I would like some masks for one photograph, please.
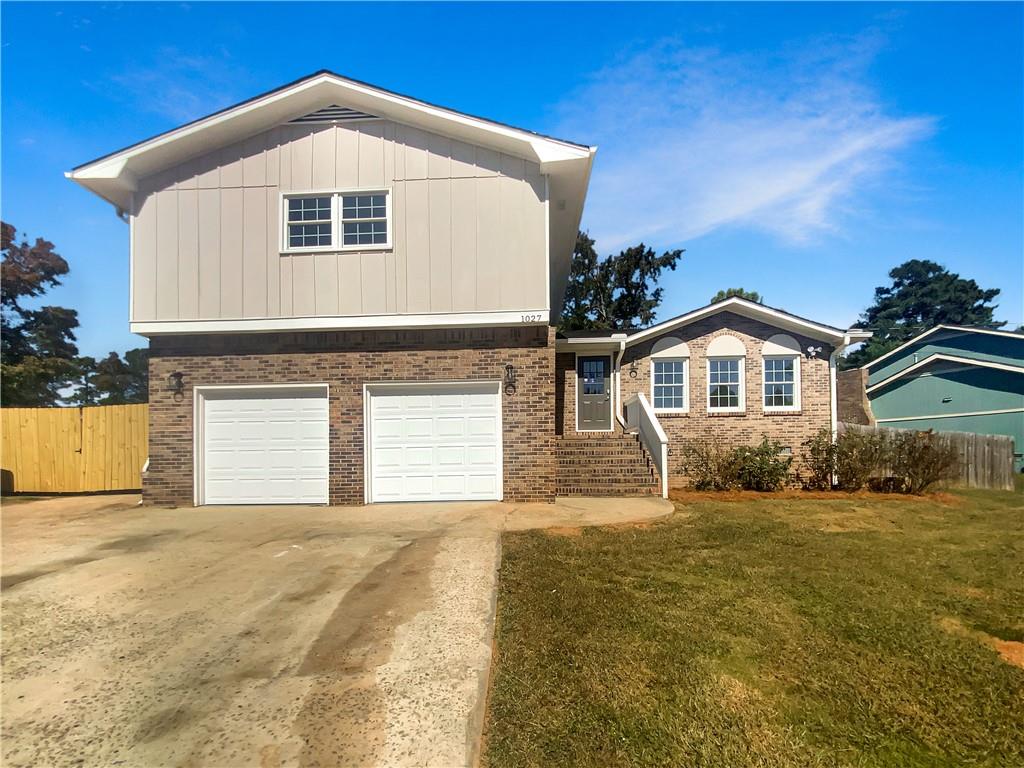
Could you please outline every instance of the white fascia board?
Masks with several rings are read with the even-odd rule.
[[[385,330],[547,326],[549,314],[546,309],[470,313],[446,313],[399,315],[340,316],[203,320],[136,321],[130,322],[130,331],[146,337],[166,335],[232,333],[310,332],[356,330]]]
[[[628,336],[623,333],[618,333],[605,337],[591,337],[569,338],[556,339],[556,350],[560,350],[564,351],[569,350],[580,352],[589,349],[605,351],[609,349],[617,349]]]
[[[865,392],[870,393],[890,383],[926,366],[936,362],[948,362],[975,367],[981,367],[1011,372],[1020,374],[1024,374],[1024,367],[1017,366],[973,358],[936,353],[916,363],[893,374],[885,379],[866,388]]]
[[[146,155],[174,144],[181,145],[179,161],[211,148],[225,140],[238,140],[302,114],[318,104],[336,100],[379,116],[484,143],[545,165],[561,161],[586,160],[592,155],[593,148],[575,145],[456,112],[325,73],[176,129],[71,171],[70,178],[79,181],[117,176],[125,168]],[[213,131],[221,141],[205,142],[198,137]],[[165,154],[161,164],[165,167],[176,160]],[[230,136],[214,129],[232,125]],[[156,166],[142,169],[143,175],[156,171]]]
[[[783,312],[736,297],[732,297],[724,301],[712,304],[676,318],[661,323],[629,336],[626,342],[627,346],[631,346],[643,340],[669,331],[723,311],[731,311],[749,318],[761,320],[773,326],[797,331],[806,335],[836,343],[843,343],[852,333],[848,331],[842,331],[801,319]]]

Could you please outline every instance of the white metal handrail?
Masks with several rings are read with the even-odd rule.
[[[668,448],[668,439],[644,393],[636,393],[627,399],[624,404],[626,430],[637,434],[651,457],[661,480],[663,498],[668,498],[668,470],[667,466]]]

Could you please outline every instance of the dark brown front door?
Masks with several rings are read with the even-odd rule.
[[[607,356],[579,356],[577,362],[577,427],[579,431],[611,429],[611,358]]]

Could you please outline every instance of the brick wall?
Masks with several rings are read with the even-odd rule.
[[[825,343],[729,312],[720,313],[662,335],[676,337],[687,343],[690,353],[689,382],[689,412],[684,414],[660,413],[658,417],[669,438],[670,484],[684,484],[681,468],[680,442],[695,439],[712,439],[724,445],[755,444],[765,435],[791,449],[794,455],[794,470],[799,469],[802,444],[822,427],[830,425],[830,400],[828,358],[833,349]],[[801,408],[800,412],[764,413],[762,391],[763,366],[761,356],[763,342],[777,333],[786,333],[796,339],[802,351],[813,345],[822,349],[811,359],[805,352],[801,358]],[[707,409],[707,370],[706,349],[713,338],[724,334],[733,335],[743,342],[746,350],[745,371],[746,412],[741,414],[708,414]],[[621,365],[622,400],[641,390],[651,402],[651,348],[663,336],[658,336],[626,349]],[[572,434],[576,385],[571,354],[559,353],[556,364],[565,392],[563,397],[565,408],[556,418],[567,434]],[[636,378],[629,376],[632,362],[636,362]]]
[[[866,425],[874,425],[874,420],[869,400],[866,394],[867,378],[867,370],[858,368],[839,372],[837,378],[837,391],[838,417],[840,421],[850,423]]]
[[[501,380],[506,363],[514,364],[518,380],[517,392],[502,395],[505,500],[514,501],[552,501],[555,490],[554,428],[554,331],[546,327],[522,328],[347,332],[157,337],[151,341],[150,372],[150,465],[144,481],[143,495],[148,504],[191,505],[193,498],[193,386],[304,383],[329,383],[330,465],[329,495],[331,504],[360,504],[364,501],[363,412],[363,383],[398,381]],[[164,384],[172,371],[184,372],[185,395],[175,397]]]

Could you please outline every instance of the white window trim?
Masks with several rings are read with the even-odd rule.
[[[653,357],[650,362],[650,400],[653,410],[657,413],[669,414],[678,413],[688,413],[690,409],[690,362],[688,357],[666,357]],[[655,406],[655,366],[656,362],[682,362],[684,379],[683,386],[683,398],[684,404],[682,408],[659,408]]]
[[[760,397],[764,413],[789,413],[801,411],[801,355],[767,355],[762,358],[762,376]],[[794,360],[794,404],[790,406],[765,406],[766,384],[766,367],[763,363],[768,360],[784,360],[789,359]]]
[[[745,367],[745,356],[713,356],[706,358],[706,405],[708,414],[739,413],[745,413],[746,408],[745,393],[746,372]],[[711,405],[711,391],[710,370],[712,361],[727,361],[730,360],[738,361],[738,374],[739,380],[738,385],[739,403],[738,407],[716,407]]]
[[[301,190],[291,190],[279,193],[279,236],[280,254],[359,252],[389,250],[393,248],[393,235],[394,221],[392,205],[393,190],[391,186]],[[387,230],[387,239],[385,243],[344,245],[340,202],[342,195],[369,194],[385,194]],[[292,197],[329,196],[331,201],[332,246],[289,247],[287,201]]]

